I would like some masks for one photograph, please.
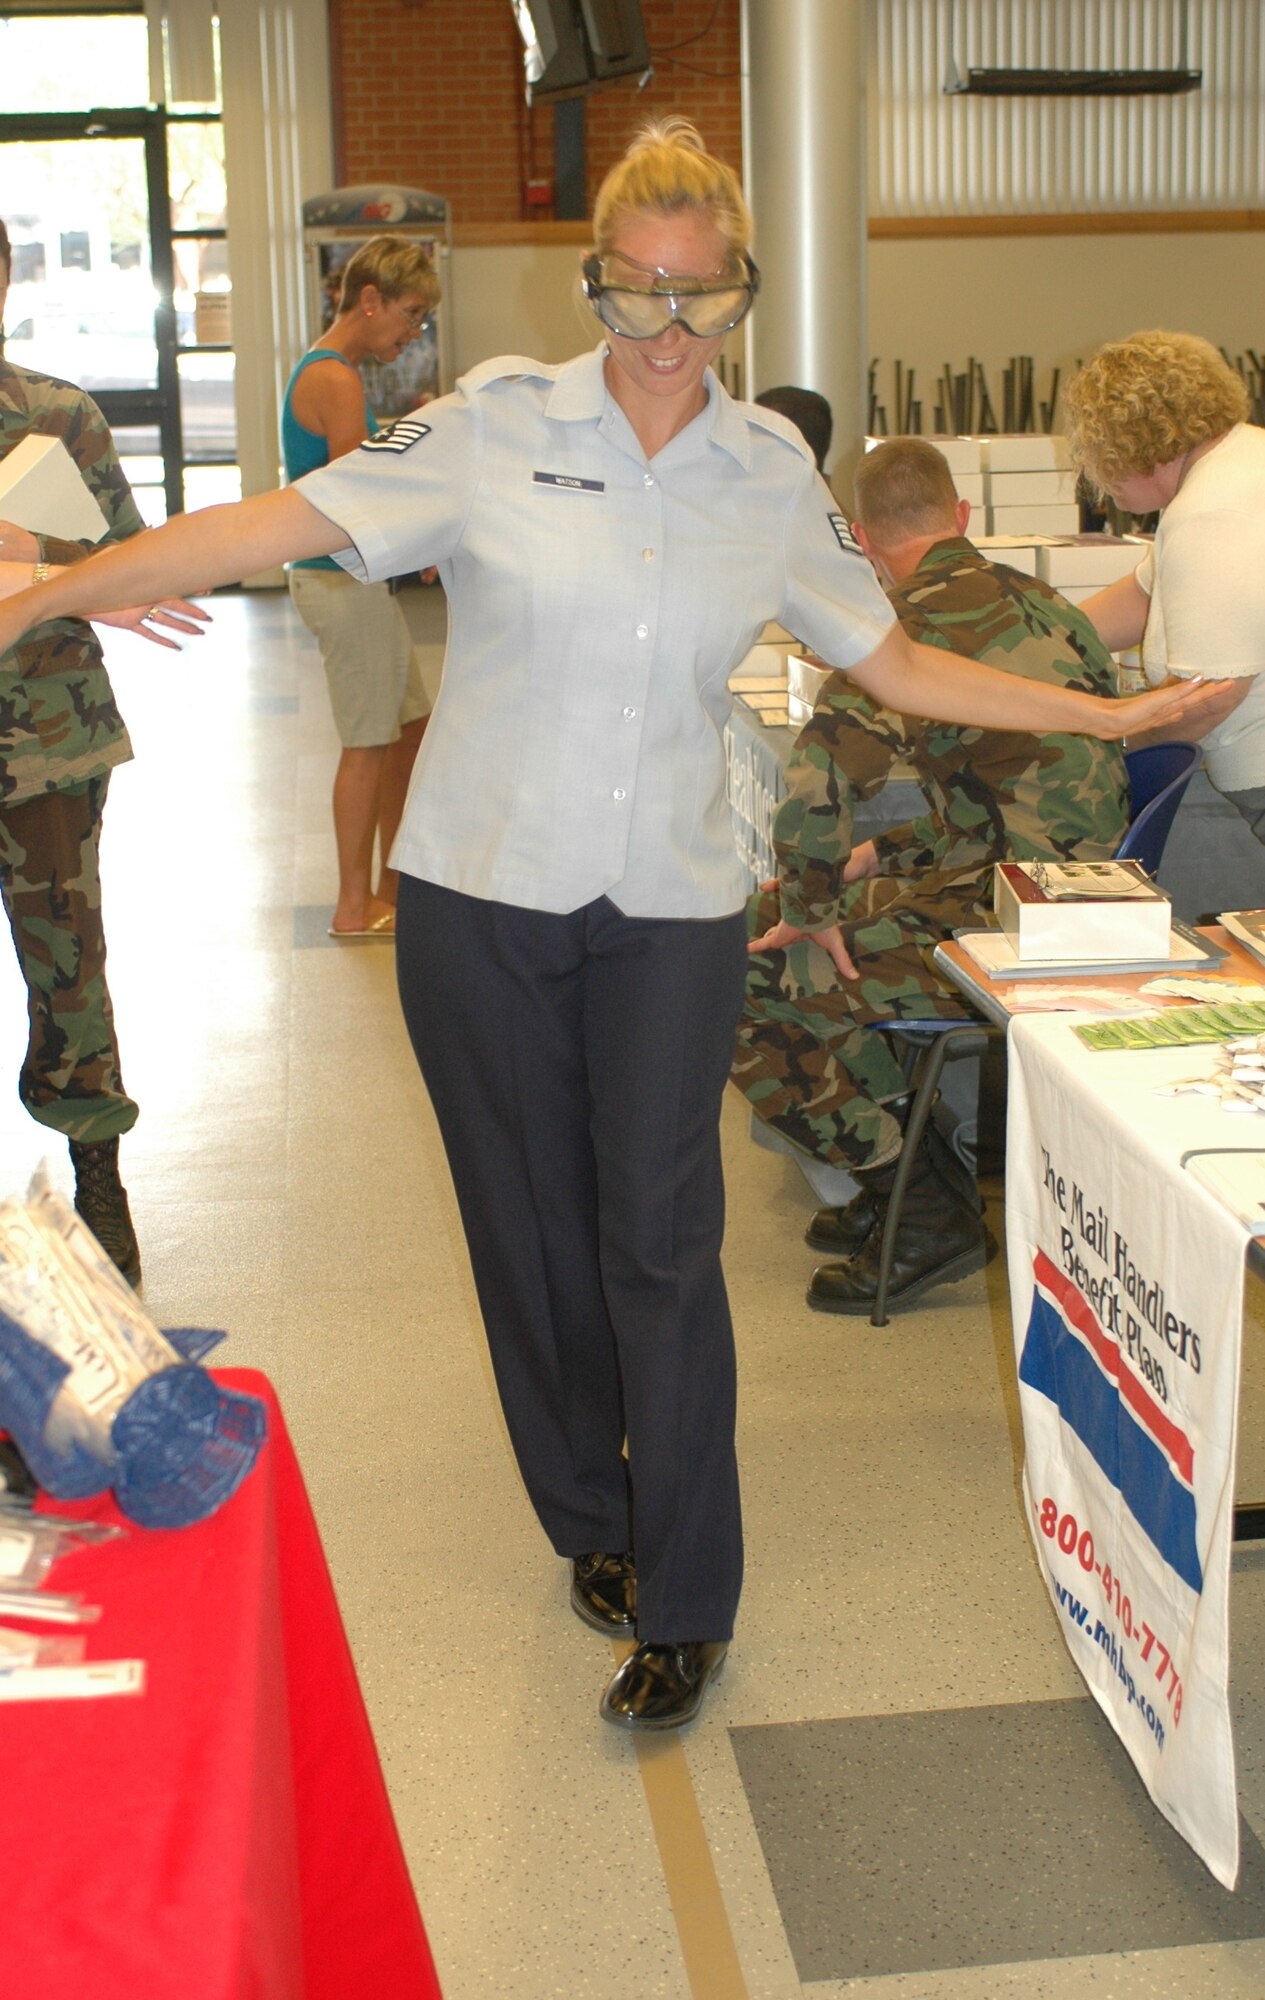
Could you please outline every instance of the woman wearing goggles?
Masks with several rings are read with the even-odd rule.
[[[0,654],[34,624],[92,606],[142,604],[188,588],[259,573],[282,559],[334,555],[366,582],[437,562],[452,609],[442,699],[426,735],[399,839],[398,981],[404,1013],[449,1158],[510,1435],[531,1500],[557,1555],[571,1560],[570,1606],[598,1634],[636,1641],[602,1696],[602,1715],[620,1728],[668,1730],[694,1718],[726,1655],[742,1581],[733,1340],[720,1257],[724,1218],[718,1121],[742,1006],[746,951],[744,884],[725,795],[728,675],[774,618],[885,705],[955,723],[1119,737],[1169,719],[1178,701],[1166,691],[1113,702],[1004,674],[907,639],[793,426],[729,397],[710,367],[755,293],[748,212],[733,171],[677,121],[647,129],[602,183],[585,286],[606,331],[602,346],[556,367],[513,355],[481,363],[447,396],[278,493],[174,520],[0,604]],[[556,1701],[557,1657],[540,1652],[541,1699]]]
[[[758,269],[747,252],[730,252],[720,270],[702,277],[642,266],[620,254],[591,255],[582,262],[584,296],[607,329],[630,340],[654,339],[676,323],[699,339],[710,339],[728,333],[739,325],[753,304],[760,282]]]

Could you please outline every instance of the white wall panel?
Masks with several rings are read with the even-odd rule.
[[[1265,8],[1260,0],[1189,0],[1187,61],[1204,72],[1202,89],[1182,96],[993,98],[943,94],[951,54],[961,70],[972,67],[1175,69],[1182,60],[1182,0],[957,0],[869,0],[872,15],[870,97],[870,204],[875,216],[1074,213],[1128,210],[1245,209],[1265,206]]]

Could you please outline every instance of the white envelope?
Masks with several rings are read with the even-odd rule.
[[[99,506],[59,437],[29,435],[0,460],[0,518],[35,533],[73,541],[101,541],[109,526]]]

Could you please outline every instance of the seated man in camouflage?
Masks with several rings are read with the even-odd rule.
[[[818,1309],[868,1316],[877,1288],[879,1218],[901,1148],[907,1084],[891,1047],[868,1024],[892,1018],[962,1017],[964,1009],[930,967],[930,948],[955,930],[991,921],[993,863],[1004,858],[1109,858],[1127,828],[1128,782],[1119,745],[1077,736],[1026,736],[923,721],[880,708],[835,673],[798,739],[786,773],[791,788],[773,823],[779,878],[751,900],[748,993],[732,1074],[757,1114],[798,1148],[855,1175],[861,1191],[845,1208],[819,1210],[806,1234],[809,1246],[845,1256],[815,1271],[807,1298]],[[944,457],[925,440],[891,440],[867,455],[855,476],[856,532],[912,638],[982,659],[992,667],[1101,694],[1115,690],[1111,659],[1082,614],[1040,581],[986,560],[964,537],[970,504],[958,501]],[[982,1264],[987,1240],[972,1189],[954,1181],[934,1140],[924,1143],[907,1190],[889,1296],[895,1306]],[[899,760],[913,766],[929,803],[926,816],[853,847],[853,802],[876,795]]]

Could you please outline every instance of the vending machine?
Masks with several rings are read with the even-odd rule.
[[[441,197],[416,189],[374,185],[339,188],[306,200],[303,205],[309,338],[329,327],[337,310],[343,268],[357,249],[374,235],[391,234],[418,241],[430,256],[441,286],[441,302],[417,339],[391,364],[368,360],[360,365],[369,403],[380,425],[387,423],[451,388],[451,223],[449,203]]]

